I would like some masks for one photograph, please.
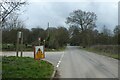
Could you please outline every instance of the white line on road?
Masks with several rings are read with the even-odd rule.
[[[56,67],[58,68],[64,56],[64,53],[63,53]]]

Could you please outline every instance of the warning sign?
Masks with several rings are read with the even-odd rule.
[[[34,53],[34,57],[37,61],[38,60],[45,58],[44,50],[44,46],[35,46]]]

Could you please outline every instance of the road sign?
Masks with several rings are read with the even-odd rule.
[[[20,30],[18,33],[18,38],[21,38],[22,36],[22,32]]]
[[[45,46],[35,46],[34,49],[34,59],[39,60],[45,58],[44,47]]]
[[[41,39],[39,36],[38,40],[40,41]]]
[[[39,43],[39,47],[40,46],[41,40],[40,36],[38,39]]]

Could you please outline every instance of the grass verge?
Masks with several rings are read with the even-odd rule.
[[[46,61],[40,60],[42,61],[37,61],[32,58],[28,57],[15,57],[11,56],[9,57],[3,57],[2,60],[2,76],[3,80],[5,78],[14,78],[12,79],[17,78],[23,78],[21,79],[28,78],[48,78],[50,79],[54,70],[54,69],[53,65],[49,63]]]
[[[118,53],[115,53],[115,54],[102,51],[97,50],[93,48],[83,48],[83,49],[88,51],[91,52],[98,53],[96,54],[107,56],[115,59],[119,59],[119,57]]]

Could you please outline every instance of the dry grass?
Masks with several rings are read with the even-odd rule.
[[[85,49],[99,54],[102,55],[108,56],[116,59],[119,59],[120,50],[119,52],[120,48],[120,45],[97,45],[93,46],[89,47],[91,48],[87,48]]]

